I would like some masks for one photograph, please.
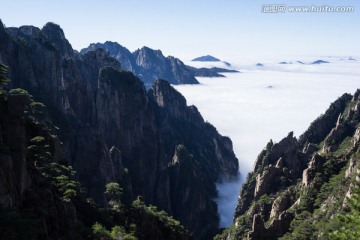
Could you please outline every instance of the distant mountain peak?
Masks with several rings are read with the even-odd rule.
[[[198,57],[192,60],[193,61],[209,62],[217,62],[221,61],[221,60],[210,55],[208,55],[204,56]]]
[[[310,64],[319,64],[330,63],[327,61],[321,60],[317,60],[312,63]]]
[[[347,59],[350,61],[358,61],[356,59],[351,56]]]

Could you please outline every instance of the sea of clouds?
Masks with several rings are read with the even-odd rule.
[[[327,57],[317,58],[309,57],[307,58],[284,60],[293,64],[279,64],[280,60],[266,60],[262,62],[263,67],[256,67],[256,61],[236,64],[232,67],[242,72],[224,74],[227,78],[198,78],[200,85],[179,85],[174,87],[186,97],[188,104],[197,106],[204,119],[214,125],[222,135],[228,136],[232,139],[234,150],[239,161],[240,169],[240,177],[235,181],[216,184],[220,196],[217,200],[222,227],[229,226],[232,222],[240,188],[247,174],[252,168],[257,156],[271,138],[277,143],[291,131],[297,136],[301,135],[313,120],[326,111],[330,104],[343,94],[347,92],[353,94],[360,85],[360,61],[351,60],[347,57]],[[187,62],[198,67],[212,67],[215,63],[201,63]],[[329,63],[317,65],[310,64],[319,59],[329,61]],[[306,64],[301,64],[296,61],[300,60]]]

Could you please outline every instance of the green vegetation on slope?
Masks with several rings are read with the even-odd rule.
[[[242,188],[235,216],[234,223],[214,238],[219,240],[248,239],[281,239],[285,240],[316,239],[359,239],[359,221],[360,199],[358,190],[359,182],[357,175],[360,164],[360,98],[360,89],[352,96],[344,95],[332,104],[327,112],[314,121],[306,132],[297,140],[290,135],[274,145],[271,141],[260,154],[256,162],[254,171],[249,174]]]

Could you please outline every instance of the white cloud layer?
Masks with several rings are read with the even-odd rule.
[[[218,184],[219,197],[218,202],[221,221],[221,226],[225,227],[231,224],[241,184],[252,167],[257,156],[271,138],[277,143],[291,131],[297,136],[301,135],[313,120],[326,111],[330,104],[345,92],[354,93],[360,86],[360,63],[356,61],[349,61],[345,58],[334,58],[295,59],[308,63],[320,59],[326,60],[331,63],[318,65],[296,64],[282,65],[275,61],[264,62],[265,67],[259,68],[252,64],[240,64],[236,65],[241,72],[225,74],[228,78],[198,78],[200,85],[183,85],[174,87],[186,97],[189,105],[196,105],[204,118],[215,126],[222,135],[228,136],[232,139],[235,152],[240,164],[240,179],[234,182]]]

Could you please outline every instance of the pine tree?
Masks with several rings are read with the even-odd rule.
[[[348,199],[349,201],[349,206],[350,210],[349,212],[342,215],[337,215],[338,219],[341,224],[341,226],[340,230],[333,231],[330,235],[330,239],[337,240],[356,240],[360,239],[360,194],[359,183],[356,179],[355,186],[355,193]]]
[[[10,82],[10,81],[6,76],[8,71],[8,67],[6,65],[2,64],[0,64],[0,87],[2,87]]]

